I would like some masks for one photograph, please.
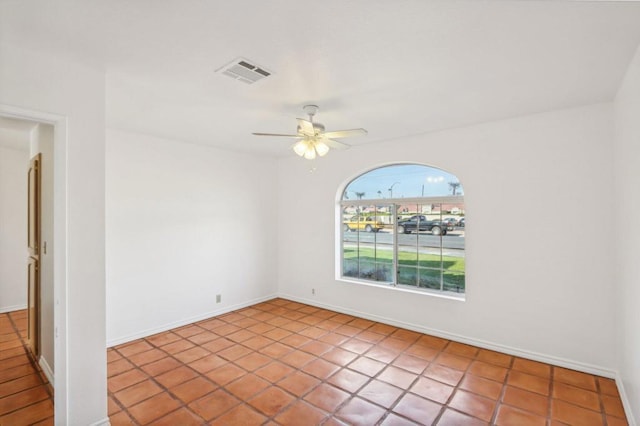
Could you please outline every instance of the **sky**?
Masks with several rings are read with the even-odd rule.
[[[357,199],[356,192],[365,192],[364,199],[404,198],[409,197],[453,195],[449,182],[459,182],[457,177],[441,169],[421,165],[403,164],[382,167],[364,174],[353,180],[346,188],[347,199]],[[456,191],[456,195],[463,195],[464,191],[461,184]]]

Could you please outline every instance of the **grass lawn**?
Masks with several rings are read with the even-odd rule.
[[[397,283],[429,288],[440,289],[440,270],[442,270],[443,285],[445,290],[464,292],[465,284],[465,259],[461,257],[445,256],[441,257],[434,254],[399,251],[398,256],[399,271]],[[380,281],[391,281],[392,250],[375,250],[371,248],[360,248],[359,257],[356,248],[344,248],[344,275],[349,276],[358,276],[357,266],[358,256],[360,261],[360,277]]]

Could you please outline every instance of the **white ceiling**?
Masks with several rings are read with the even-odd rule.
[[[273,155],[290,155],[288,139],[252,137],[251,132],[295,133],[295,117],[303,117],[302,105],[315,102],[321,108],[316,120],[324,123],[328,130],[363,127],[369,130],[369,136],[347,140],[354,145],[384,141],[437,130],[566,107],[611,100],[640,41],[640,2],[425,0],[268,0],[213,1],[209,0],[1,0],[0,5],[0,39],[26,48],[52,51],[106,71],[107,119],[108,126],[174,139]],[[213,72],[240,55],[274,72],[269,78],[250,86]]]

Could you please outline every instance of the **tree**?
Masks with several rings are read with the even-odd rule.
[[[357,198],[361,200],[365,195],[367,193],[363,192],[355,192],[355,194],[357,197]]]
[[[457,188],[461,186],[462,185],[458,182],[449,182],[449,186],[451,187],[452,191],[452,195],[456,196]]]

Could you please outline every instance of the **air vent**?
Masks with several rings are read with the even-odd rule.
[[[253,62],[240,57],[216,70],[218,72],[248,84],[252,84],[271,75],[271,72]]]

